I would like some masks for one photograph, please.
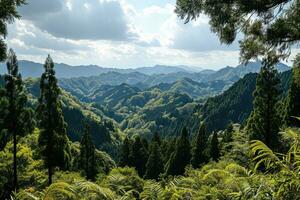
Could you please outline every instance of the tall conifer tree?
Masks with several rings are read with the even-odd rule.
[[[5,84],[6,93],[6,97],[8,101],[8,112],[5,119],[4,118],[4,123],[7,127],[7,134],[8,132],[7,138],[2,138],[7,141],[11,136],[13,139],[13,187],[16,191],[18,187],[17,174],[17,161],[16,157],[17,151],[17,142],[18,136],[22,136],[32,131],[33,129],[33,125],[32,116],[33,114],[31,109],[25,108],[27,101],[27,97],[24,88],[22,80],[21,75],[18,70],[18,63],[17,58],[13,50],[10,50],[8,54],[7,64],[7,68],[8,72],[5,76],[6,86]]]
[[[217,161],[218,161],[219,157],[220,157],[220,153],[219,144],[218,137],[217,133],[214,133],[211,139],[210,150],[210,156],[212,160]]]
[[[166,174],[169,175],[183,175],[185,171],[185,167],[190,163],[191,157],[191,149],[189,140],[188,136],[188,132],[185,126],[182,130],[182,132],[181,136],[177,139],[175,153],[174,151],[170,158],[170,159],[167,164],[166,169]]]
[[[197,168],[201,166],[201,164],[205,163],[207,160],[207,156],[205,153],[205,151],[208,145],[208,136],[206,128],[205,123],[201,123],[193,148],[192,154],[192,158],[191,162],[194,168]]]
[[[139,175],[140,176],[142,177],[145,173],[146,169],[146,165],[148,157],[148,153],[147,150],[144,145],[140,136],[136,136],[136,137],[131,147],[130,156],[130,162],[132,165],[137,171]]]
[[[9,114],[8,109],[9,102],[6,96],[6,90],[0,86],[0,151],[2,151],[5,147],[9,139],[9,135],[7,131],[7,125],[5,122],[6,119],[8,115]]]
[[[42,156],[48,169],[48,180],[49,186],[52,182],[53,168],[56,167],[60,167],[64,169],[69,167],[70,153],[69,145],[69,141],[66,132],[66,124],[63,116],[61,107],[62,107],[59,97],[61,91],[57,84],[57,80],[55,76],[54,65],[53,61],[49,55],[46,60],[44,67],[45,71],[42,75],[40,82],[40,93],[39,102],[37,110],[39,123],[41,130],[39,138],[39,143],[41,151]]]
[[[127,136],[124,140],[122,146],[121,144],[120,152],[120,156],[119,165],[122,167],[128,166],[132,166],[132,163],[130,161],[131,145],[132,145],[130,138]]]
[[[279,140],[278,135],[280,124],[280,117],[277,110],[278,101],[280,93],[279,86],[280,88],[280,80],[278,77],[278,73],[274,66],[274,62],[269,62],[267,59],[263,61],[263,65],[259,74],[256,80],[256,88],[253,94],[254,98],[253,106],[254,106],[253,110],[247,122],[246,130],[250,137],[250,139],[254,139],[263,141],[266,145],[273,149],[278,147],[278,142]]]
[[[277,111],[278,100],[279,98],[280,92],[279,88],[280,80],[278,77],[278,73],[274,66],[273,62],[268,63],[268,61],[264,59],[263,65],[259,74],[257,78],[256,84],[256,88],[253,94],[254,96],[254,100],[253,104],[254,108],[247,122],[246,130],[250,137],[250,139],[257,139],[262,141],[268,146],[273,149],[278,146],[278,135],[280,124],[280,118]]]
[[[80,145],[80,160],[81,168],[85,171],[86,177],[89,180],[94,180],[96,175],[96,171],[95,154],[95,147],[92,141],[89,128],[90,129],[88,124],[85,124],[84,133],[81,140]]]
[[[150,146],[150,154],[146,165],[146,169],[145,178],[148,179],[158,179],[160,174],[163,172],[163,167],[164,169],[163,162],[161,152],[159,144],[155,141]]]
[[[287,99],[286,116],[286,124],[289,126],[300,127],[300,121],[295,118],[296,117],[300,117],[300,54],[298,54],[295,59],[292,71],[292,78],[290,87]]]

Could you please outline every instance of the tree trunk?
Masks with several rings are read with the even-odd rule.
[[[13,171],[14,175],[13,175],[14,177],[13,178],[14,190],[17,191],[18,189],[17,173],[17,160],[16,156],[17,152],[17,142],[16,133],[14,133],[13,136]]]
[[[50,166],[48,166],[48,185],[50,186],[52,183],[52,167]]]

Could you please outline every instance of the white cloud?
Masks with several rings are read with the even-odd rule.
[[[29,6],[21,8],[22,20],[18,21],[13,25],[9,26],[8,45],[16,50],[19,58],[43,62],[47,54],[51,53],[55,61],[74,65],[85,64],[95,64],[110,67],[138,67],[158,64],[173,65],[188,65],[206,68],[219,68],[228,65],[235,66],[238,62],[238,52],[236,46],[227,48],[220,45],[216,36],[210,32],[207,17],[202,16],[196,21],[186,24],[178,18],[174,12],[174,5],[167,3],[160,3],[141,8],[127,2],[129,0],[67,0],[28,0]]]
[[[42,30],[46,31],[54,36],[62,38],[73,39],[105,40],[130,40],[137,36],[130,32],[129,25],[123,9],[119,1],[81,0],[29,0],[27,5],[21,7],[20,12],[24,19],[30,20],[33,24]],[[51,9],[47,9],[48,6]]]
[[[9,33],[8,37],[8,41],[12,41],[17,40],[22,41],[25,47],[26,46],[41,49],[49,50],[68,51],[84,50],[88,50],[88,48],[84,46],[79,45],[76,41],[59,38],[57,38],[53,36],[46,32],[44,32],[37,28],[31,23],[28,21],[24,20],[20,20],[9,26]]]

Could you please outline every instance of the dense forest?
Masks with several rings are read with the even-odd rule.
[[[49,200],[106,199],[184,200],[197,199],[300,199],[300,54],[294,58],[292,69],[279,62],[287,59],[300,39],[300,1],[271,1],[249,1],[177,0],[175,13],[187,23],[198,18],[202,13],[209,17],[211,29],[219,38],[222,43],[229,44],[236,40],[238,33],[242,32],[244,36],[240,43],[240,60],[242,64],[235,68],[226,67],[222,70],[190,73],[174,67],[169,73],[152,74],[145,68],[138,71],[101,71],[100,75],[81,77],[58,77],[56,72],[57,66],[49,54],[46,58],[41,73],[38,77],[22,77],[21,65],[13,49],[8,49],[6,38],[8,32],[7,25],[20,17],[17,8],[27,2],[23,0],[0,0],[0,60],[6,68],[5,73],[0,76],[0,199],[32,200],[41,199]],[[156,66],[158,72],[166,72],[167,68]],[[262,59],[256,62],[250,62],[254,59]]]

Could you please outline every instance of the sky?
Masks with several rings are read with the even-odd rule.
[[[176,0],[50,0],[27,0],[28,4],[18,8],[22,18],[9,25],[7,41],[9,47],[15,50],[19,58],[43,63],[49,53],[56,63],[64,63],[72,65],[84,65],[95,64],[103,67],[132,68],[157,65],[183,65],[208,69],[217,69],[227,66],[238,66],[239,58],[238,41],[229,46],[221,45],[216,35],[210,31],[207,16],[201,16],[195,21],[186,24],[174,14]]]

